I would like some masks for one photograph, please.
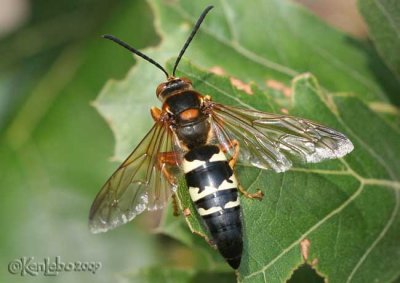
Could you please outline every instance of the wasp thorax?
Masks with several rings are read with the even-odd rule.
[[[167,82],[164,82],[158,85],[156,92],[157,97],[162,101],[164,101],[166,97],[174,93],[179,92],[184,90],[188,90],[192,89],[192,83],[189,79],[182,77],[183,78],[178,78],[170,77]]]

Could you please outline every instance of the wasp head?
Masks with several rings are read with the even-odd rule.
[[[158,86],[156,90],[156,94],[158,98],[162,101],[165,101],[166,98],[172,94],[186,90],[188,90],[192,89],[192,82],[188,79],[184,77],[181,78],[169,77],[167,81],[160,84]]]

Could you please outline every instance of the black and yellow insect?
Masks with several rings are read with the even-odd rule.
[[[153,107],[151,111],[155,124],[138,146],[109,179],[100,191],[92,205],[89,218],[91,231],[95,233],[104,232],[126,223],[145,210],[157,210],[163,208],[170,196],[175,196],[177,185],[177,172],[183,171],[191,198],[196,208],[219,251],[233,269],[237,269],[240,265],[243,244],[242,235],[242,224],[239,193],[249,198],[262,199],[263,195],[261,191],[251,194],[244,190],[235,177],[234,170],[236,162],[281,172],[288,170],[292,166],[291,157],[299,158],[306,162],[318,162],[322,160],[341,157],[353,150],[353,144],[346,136],[332,129],[304,119],[227,106],[213,102],[210,96],[201,94],[193,89],[191,81],[187,78],[175,76],[175,72],[181,58],[212,6],[204,10],[176,60],[172,75],[167,72],[161,65],[122,41],[110,35],[103,36],[119,44],[153,64],[166,74],[168,80],[157,87],[156,94],[163,104],[161,109]]]

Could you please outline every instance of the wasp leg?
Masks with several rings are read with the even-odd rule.
[[[185,217],[187,217],[191,216],[191,212],[189,208],[185,208],[184,210],[183,208],[183,213]]]
[[[178,160],[178,155],[174,152],[160,152],[157,156],[157,166],[158,168],[162,173],[166,179],[171,185],[175,185],[176,184],[176,180],[174,176],[170,173],[165,165],[171,165],[173,166],[178,164],[179,158]],[[159,122],[160,121],[163,114],[162,110],[156,107],[152,107],[150,112],[152,117],[155,122]],[[172,194],[173,214],[175,216],[179,216],[179,210],[177,201],[176,197],[176,193]]]
[[[179,210],[177,199],[177,197],[175,193],[172,196],[173,213],[174,216],[178,216],[180,215]]]
[[[228,146],[224,145],[221,145],[221,149],[225,154],[230,148],[234,147],[234,152],[231,158],[228,163],[229,163],[229,166],[233,169],[236,164],[238,158],[239,152],[239,142],[236,140],[231,140]]]
[[[239,142],[236,140],[232,140],[228,146],[222,146],[221,144],[221,150],[225,152],[227,152],[229,148],[235,147],[234,148],[234,152],[231,158],[228,163],[229,163],[229,166],[233,169],[236,164],[239,154]],[[264,196],[263,192],[259,190],[255,193],[248,193],[239,183],[238,188],[238,190],[246,197],[252,199],[257,199],[262,200],[263,196]]]
[[[239,153],[239,142],[236,140],[232,140],[230,146],[231,146],[235,147],[234,148],[234,153],[229,162],[229,166],[233,169],[236,164]]]
[[[207,239],[208,244],[213,248],[216,250],[217,250],[217,245],[213,239]]]
[[[175,184],[176,180],[174,176],[170,173],[165,165],[167,164],[170,165],[175,166],[177,165],[179,161],[177,153],[173,152],[159,152],[157,156],[157,165],[158,169],[162,172],[164,176],[170,184]]]
[[[150,111],[152,117],[154,121],[158,122],[161,118],[162,114],[162,110],[156,107],[152,107]]]
[[[264,195],[262,191],[260,190],[259,190],[255,193],[248,193],[239,183],[238,188],[238,190],[246,197],[250,199],[255,199],[262,200]]]
[[[164,176],[170,184],[175,184],[175,178],[167,169],[165,165],[167,164],[172,165],[177,165],[178,163],[178,157],[176,153],[174,152],[159,152],[157,158],[157,166],[159,170],[161,170]],[[152,107],[150,111],[152,117],[155,122],[159,122],[164,114],[161,109],[160,109],[156,107]]]
[[[166,179],[171,185],[175,185],[176,184],[176,180],[174,176],[170,173],[165,165],[167,164],[172,165],[177,165],[178,163],[178,155],[174,152],[159,152],[157,156],[157,167],[163,174]],[[174,192],[172,195],[173,215],[175,216],[179,216],[179,209],[177,200],[176,195]]]

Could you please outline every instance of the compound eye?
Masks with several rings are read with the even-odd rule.
[[[166,83],[163,83],[159,84],[156,90],[156,93],[157,97],[163,92],[166,87]]]

